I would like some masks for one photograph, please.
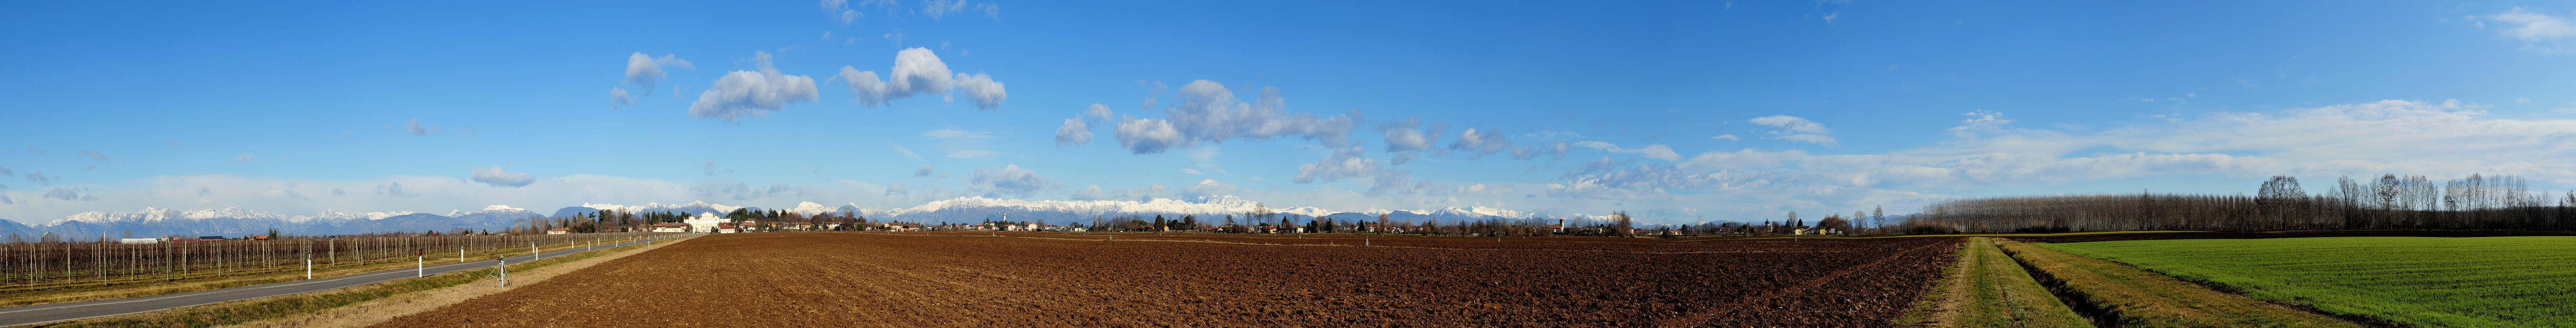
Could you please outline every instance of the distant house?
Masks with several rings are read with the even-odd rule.
[[[658,223],[650,225],[650,232],[691,232],[691,225],[684,223]]]
[[[713,230],[714,233],[737,233],[742,231],[733,223],[725,222],[716,224]]]
[[[271,239],[270,236],[266,235],[255,235],[249,238],[251,240],[267,240]]]
[[[570,234],[574,231],[569,228],[557,228],[546,231],[546,234],[551,235],[556,235]]]
[[[891,231],[918,231],[922,225],[915,223],[884,222],[879,224],[880,228]]]
[[[158,238],[123,238],[118,241],[123,244],[147,244],[158,243],[162,240]]]

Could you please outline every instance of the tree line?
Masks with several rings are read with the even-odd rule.
[[[2104,231],[2113,230],[2179,230],[2246,231],[2388,229],[2465,230],[2576,230],[2576,191],[2554,195],[2529,189],[2526,179],[2513,175],[2475,175],[2438,182],[2422,175],[2384,174],[2375,179],[2338,178],[2334,185],[2311,195],[2294,176],[2275,176],[2262,183],[2253,195],[2209,195],[2157,193],[2014,197],[1953,200],[1929,205],[1919,214],[1893,228],[1908,233]]]

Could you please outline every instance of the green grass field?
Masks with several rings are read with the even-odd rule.
[[[2044,244],[2039,246],[2086,256],[2107,259],[2175,277],[2233,289],[2255,300],[2306,306],[2328,313],[2368,316],[2406,325],[2480,327],[2576,326],[2576,270],[2576,236],[2452,238],[2420,237],[2340,237],[2222,240],[2155,240]]]

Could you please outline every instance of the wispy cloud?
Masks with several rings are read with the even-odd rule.
[[[1822,125],[1800,117],[1785,115],[1766,116],[1753,119],[1749,122],[1776,128],[1769,134],[1778,139],[1813,143],[1830,146],[1835,146],[1837,142],[1830,134],[1831,132]]]

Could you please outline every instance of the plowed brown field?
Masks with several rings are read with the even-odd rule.
[[[979,233],[762,233],[707,236],[603,264],[540,283],[388,322],[382,326],[726,326],[1685,326],[1769,327],[1886,326],[1955,255],[1958,238],[1657,240],[1589,237],[1517,238],[1321,235],[1289,236],[1122,233],[1110,242],[1104,234],[1004,233],[992,238]]]

